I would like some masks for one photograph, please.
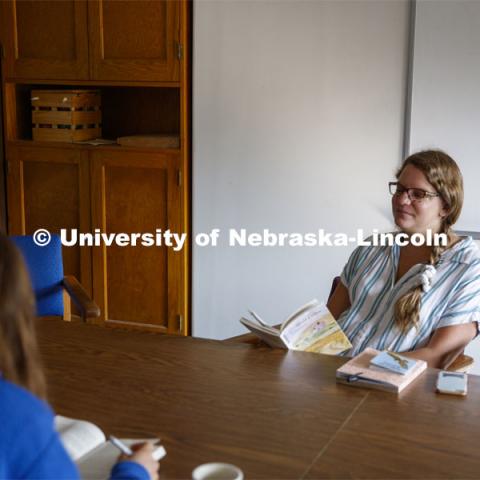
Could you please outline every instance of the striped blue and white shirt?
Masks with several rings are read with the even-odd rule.
[[[368,346],[379,350],[408,351],[426,346],[433,332],[441,327],[480,321],[480,250],[470,237],[464,237],[452,247],[443,252],[435,266],[436,272],[430,282],[430,290],[422,292],[418,330],[414,325],[404,332],[396,326],[394,316],[395,302],[414,287],[422,284],[422,275],[429,267],[424,264],[416,264],[395,283],[400,253],[399,245],[382,247],[374,246],[360,246],[355,249],[344,268],[340,279],[348,289],[351,306],[338,317],[338,322],[354,347],[344,355],[353,356],[361,352]]]

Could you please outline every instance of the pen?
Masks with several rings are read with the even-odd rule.
[[[109,441],[123,453],[129,456],[133,453],[131,449],[121,441],[117,438],[112,435],[109,436]]]
[[[133,454],[132,450],[124,443],[113,435],[109,435],[109,441],[123,453],[129,456]],[[161,446],[156,446],[155,450],[152,453],[152,458],[157,461],[163,458],[167,453],[164,447],[160,445]]]

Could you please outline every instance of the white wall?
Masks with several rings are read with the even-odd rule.
[[[323,228],[328,231],[351,233],[358,229],[389,228],[389,198],[386,185],[401,158],[406,83],[408,28],[408,3],[404,1],[240,1],[199,1],[194,2],[193,137],[193,234],[219,228],[224,237],[228,228],[245,228],[250,231],[307,232]],[[279,321],[299,305],[314,297],[326,298],[333,275],[338,274],[354,245],[346,248],[193,247],[193,335],[222,339],[243,332],[238,320],[250,306],[271,322]]]
[[[410,152],[434,146],[446,150],[457,160],[464,175],[465,191],[465,203],[461,217],[457,225],[458,229],[480,232],[480,215],[478,209],[480,198],[479,182],[480,174],[480,1],[462,0],[447,0],[436,2],[420,0],[416,2],[415,39],[413,73],[411,124],[410,135],[411,141]]]

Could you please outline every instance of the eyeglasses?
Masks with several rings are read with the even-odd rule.
[[[406,193],[408,197],[411,202],[420,202],[427,198],[431,198],[441,196],[437,193],[434,193],[426,191],[422,189],[414,188],[406,188],[398,182],[389,182],[389,188],[390,194],[394,196],[399,197]]]

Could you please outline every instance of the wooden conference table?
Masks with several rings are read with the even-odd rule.
[[[92,325],[51,320],[38,322],[38,335],[48,380],[50,401],[57,413],[94,422],[106,432],[122,437],[161,437],[168,453],[161,465],[161,478],[191,478],[191,472],[198,464],[214,461],[233,463],[244,471],[246,479],[317,478],[480,478],[480,377],[470,377],[467,398],[435,395],[434,390],[435,370],[429,371],[398,397],[393,394],[335,384],[335,369],[344,361],[338,358],[202,339],[164,336],[142,332],[113,330]]]

